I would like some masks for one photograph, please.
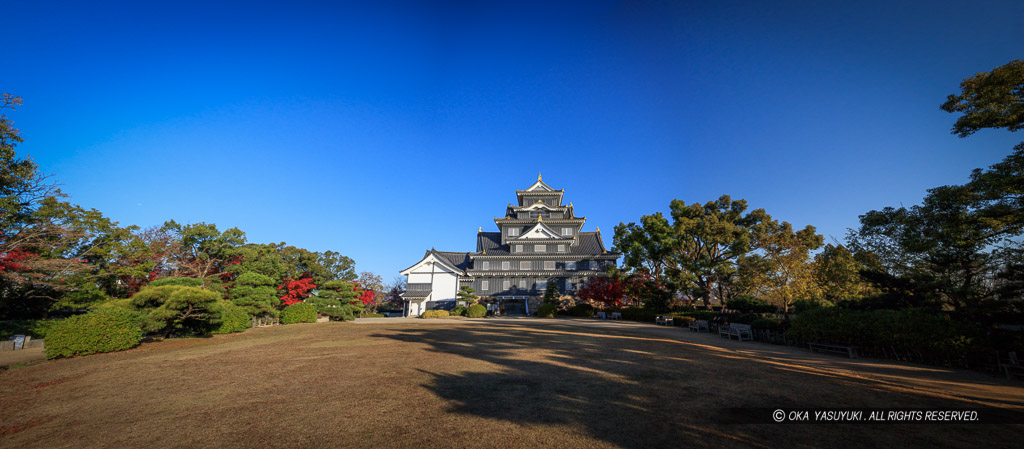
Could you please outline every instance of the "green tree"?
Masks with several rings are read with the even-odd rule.
[[[860,299],[870,293],[870,287],[862,278],[860,272],[867,268],[854,257],[853,253],[843,245],[828,244],[814,257],[814,278],[822,299],[834,304],[842,300]]]
[[[467,285],[465,285],[460,287],[460,289],[457,293],[457,300],[461,305],[465,305],[467,307],[477,303],[478,297],[475,293],[475,289]]]
[[[363,308],[358,299],[362,292],[357,289],[355,283],[339,280],[334,280],[326,283],[320,287],[316,294],[306,299],[306,303],[314,305],[319,313],[337,320],[352,320],[361,313]]]
[[[989,128],[1005,128],[1012,132],[1024,128],[1024,60],[1014,60],[989,72],[976,74],[963,80],[960,85],[961,93],[949,95],[941,107],[944,111],[952,113],[962,113],[953,126],[952,133],[962,137],[966,137],[982,129]]]
[[[134,308],[145,313],[145,327],[147,331],[160,333],[166,337],[174,333],[180,335],[200,335],[207,334],[220,324],[220,306],[221,296],[216,293],[196,287],[180,285],[147,286],[132,297],[131,304]]]
[[[676,245],[675,231],[664,216],[660,212],[655,214],[642,216],[639,225],[635,223],[621,224],[616,226],[613,238],[613,251],[623,255],[623,265],[634,272],[641,271],[657,279],[661,279],[669,268],[675,266],[674,254]]]
[[[763,209],[757,209],[744,215],[748,205],[744,199],[733,201],[727,194],[717,200],[703,204],[688,204],[679,200],[672,200],[670,207],[674,221],[673,226],[676,241],[674,259],[679,262],[673,276],[678,284],[686,288],[708,306],[714,298],[723,303],[729,298],[722,287],[731,280],[737,259],[752,250],[753,230],[761,223],[771,219]]]
[[[276,288],[277,282],[268,276],[253,272],[248,272],[239,276],[234,282],[233,288],[228,291],[228,297],[235,305],[244,309],[252,317],[266,316],[278,316],[277,307],[280,303]]]
[[[774,220],[764,220],[753,231],[755,251],[747,255],[741,255],[738,260],[739,278],[745,292],[754,296],[765,300],[776,307],[784,313],[788,313],[795,300],[812,298],[817,292],[813,276],[813,266],[810,262],[810,252],[821,247],[823,240],[812,225],[796,232],[788,222],[778,222]]]
[[[546,287],[544,296],[543,301],[544,304],[551,304],[558,305],[560,293],[557,285],[554,281],[549,281]]]

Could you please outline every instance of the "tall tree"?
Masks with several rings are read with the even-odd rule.
[[[797,299],[808,299],[816,295],[816,284],[813,277],[813,266],[810,262],[810,252],[821,247],[823,240],[812,225],[795,232],[789,223],[767,220],[757,225],[753,234],[755,251],[748,255],[741,255],[738,260],[739,276],[748,293],[760,298],[775,306],[784,313],[788,313],[791,306]]]
[[[744,215],[748,205],[745,200],[732,200],[730,196],[724,195],[717,200],[702,204],[687,204],[680,200],[673,200],[670,205],[676,242],[674,258],[679,264],[674,276],[681,287],[685,287],[709,306],[713,298],[723,302],[729,298],[719,297],[722,290],[718,288],[723,282],[727,282],[734,271],[737,259],[751,250],[754,230],[757,225],[771,219],[763,209],[757,209]]]

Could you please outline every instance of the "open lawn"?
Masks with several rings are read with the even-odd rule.
[[[887,407],[948,409],[991,406],[1024,409],[1023,384],[976,373],[906,364],[815,355],[799,349],[723,340],[715,336],[638,323],[610,323],[593,320],[417,320],[393,319],[348,323],[305,324],[253,329],[241,334],[148,343],[130,351],[53,361],[42,361],[0,372],[0,447],[22,448],[95,447],[581,447],[1018,447],[1024,436],[1023,424],[877,423],[829,424],[749,423],[753,416],[764,421],[765,410],[729,410],[738,407],[758,408]]]

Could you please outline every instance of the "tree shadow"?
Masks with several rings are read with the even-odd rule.
[[[541,328],[524,324],[492,322],[441,328],[392,329],[374,336],[427,345],[431,350],[493,364],[491,371],[444,373],[421,371],[431,376],[423,387],[451,403],[449,412],[527,425],[563,425],[578,429],[593,437],[621,447],[768,447],[785,443],[794,446],[862,446],[873,439],[878,443],[905,441],[906,433],[919,434],[920,442],[934,441],[937,445],[956,446],[957,439],[942,436],[962,426],[947,426],[937,433],[934,426],[892,424],[864,433],[862,424],[773,424],[768,413],[772,409],[867,407],[909,407],[965,408],[976,404],[891,388],[864,378],[781,362],[761,363],[730,350],[716,351],[678,341],[607,330],[585,329],[569,325],[547,323]],[[976,438],[964,441],[966,447],[979,443]],[[844,444],[844,435],[858,435]]]

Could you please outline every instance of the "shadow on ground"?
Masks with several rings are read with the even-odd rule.
[[[951,409],[977,407],[976,403],[898,388],[886,383],[780,359],[758,359],[738,351],[662,338],[559,324],[537,326],[494,322],[438,328],[391,329],[373,336],[427,345],[430,350],[488,362],[496,369],[484,372],[430,373],[430,380],[422,386],[450,403],[448,412],[516,423],[527,429],[547,429],[539,425],[563,425],[615,445],[632,448],[693,446],[700,447],[862,447],[866,445],[898,445],[920,447],[975,447],[984,442],[997,446],[1019,440],[1022,426],[1011,426],[994,433],[977,424],[922,423],[776,424],[770,421],[771,409],[880,407]]]

